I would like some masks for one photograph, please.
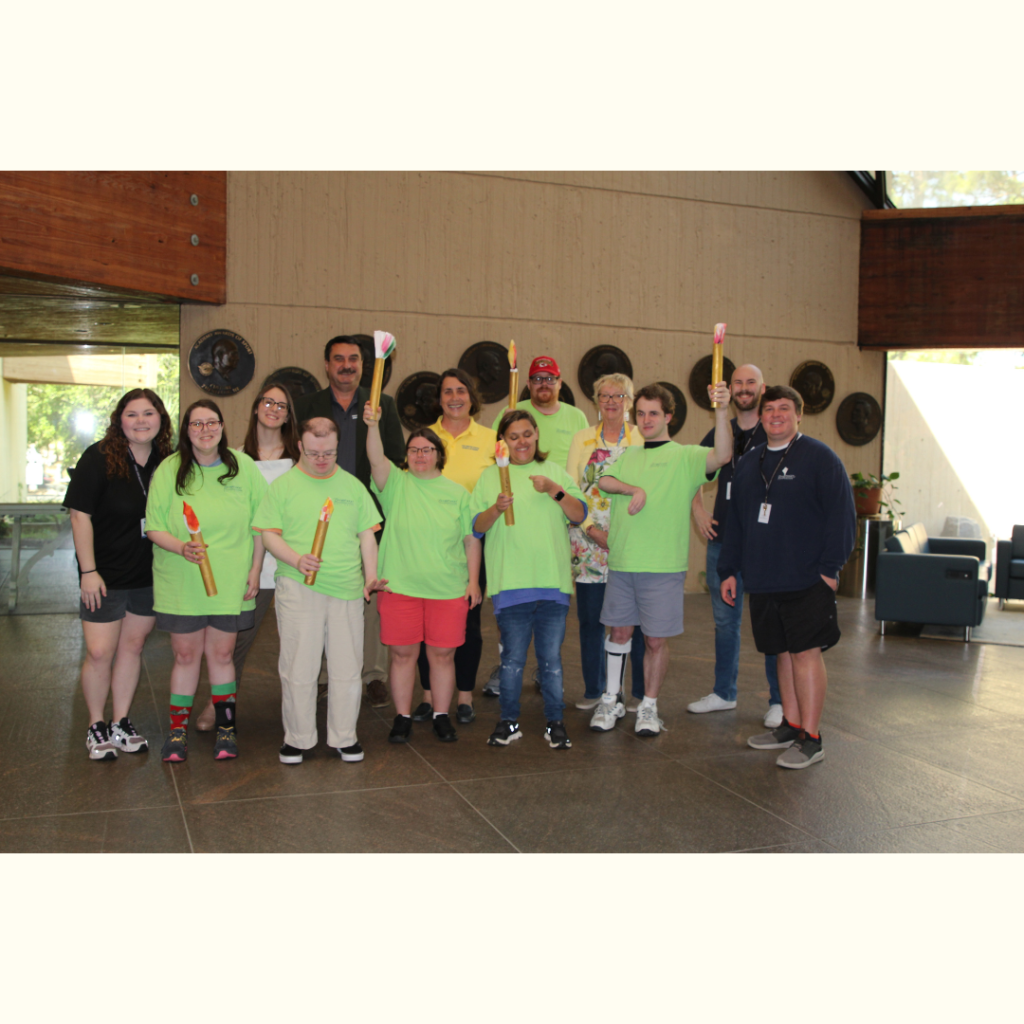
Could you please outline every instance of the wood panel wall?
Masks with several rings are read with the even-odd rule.
[[[859,345],[865,349],[1024,347],[1024,205],[980,208],[889,210],[866,210],[863,215],[860,264]]]
[[[226,173],[222,172],[15,172],[0,172],[0,270],[13,275],[36,275],[198,302],[225,302]],[[192,274],[198,275],[198,284],[191,284]]]
[[[836,379],[837,397],[823,415],[805,417],[805,431],[833,446],[851,470],[880,470],[880,438],[860,449],[840,441],[833,420],[841,398],[855,390],[882,397],[884,356],[857,348],[857,301],[861,213],[868,202],[844,173],[770,173],[244,173],[228,173],[227,303],[222,307],[182,307],[182,408],[201,394],[187,376],[186,355],[197,337],[217,327],[238,332],[252,344],[257,360],[255,380],[243,393],[221,402],[232,443],[240,442],[255,389],[266,374],[283,365],[301,365],[323,380],[323,344],[335,334],[391,330],[400,344],[388,393],[393,395],[404,377],[420,369],[443,370],[476,340],[517,341],[524,367],[536,354],[553,354],[591,423],[597,410],[581,396],[576,376],[581,356],[594,345],[614,344],[631,355],[636,386],[667,379],[685,392],[692,364],[710,351],[714,323],[728,322],[727,354],[735,363],[756,362],[769,383],[788,383],[792,369],[808,358],[828,363]],[[695,444],[714,423],[690,401],[687,422],[675,440]],[[496,404],[480,416],[488,425],[499,408]]]

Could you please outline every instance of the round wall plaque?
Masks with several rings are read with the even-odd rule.
[[[419,371],[405,378],[398,387],[396,395],[396,403],[401,422],[407,429],[412,430],[433,424],[437,418],[437,393],[440,380],[439,374],[431,371]]]
[[[279,368],[271,373],[264,382],[263,387],[264,391],[274,384],[286,388],[295,402],[300,396],[310,395],[322,389],[317,378],[310,372],[300,367],[291,366]]]
[[[578,381],[583,394],[590,400],[594,402],[594,381],[607,374],[620,373],[632,379],[633,373],[632,364],[625,352],[613,345],[600,345],[591,349],[582,357],[578,370]]]
[[[850,445],[861,446],[869,443],[877,436],[882,424],[882,413],[878,402],[869,393],[857,392],[845,397],[838,408],[836,415],[836,425],[840,437]]]
[[[708,355],[698,360],[691,372],[688,383],[688,390],[696,405],[706,411],[711,411],[711,403],[706,391],[711,384],[712,356]],[[726,382],[731,382],[735,367],[731,360],[726,357],[723,362],[723,367]]]
[[[670,420],[668,432],[671,437],[675,436],[685,423],[688,409],[686,399],[682,391],[674,384],[664,381],[656,382],[671,393],[675,401],[675,410]]]
[[[825,363],[811,360],[803,362],[794,370],[789,383],[801,396],[804,402],[804,413],[817,414],[825,410],[832,402],[835,392],[835,385],[833,375]]]
[[[188,357],[189,372],[194,383],[209,396],[224,397],[234,395],[247,386],[252,379],[255,368],[255,357],[249,344],[240,334],[225,330],[214,330],[203,335],[194,343]]]
[[[458,361],[458,367],[466,372],[473,381],[482,405],[498,402],[507,402],[509,386],[509,376],[508,349],[494,341],[480,341],[467,348]]]

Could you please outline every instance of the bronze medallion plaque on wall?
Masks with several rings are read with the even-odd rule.
[[[396,403],[401,422],[407,429],[412,430],[433,424],[437,419],[437,393],[440,382],[440,375],[431,371],[419,371],[405,378],[398,387],[396,395]]]
[[[826,364],[814,360],[801,363],[792,373],[789,384],[800,394],[804,402],[804,413],[817,414],[825,410],[832,402],[835,392],[835,385],[833,376]]]
[[[362,352],[362,374],[360,382],[360,386],[367,389],[371,389],[375,358],[374,340],[372,335],[356,334],[350,336],[358,343]],[[383,389],[386,387],[391,378],[394,355],[385,360],[383,378]]]
[[[563,380],[561,384],[558,399],[559,401],[575,407],[575,397],[570,387]],[[519,403],[524,402],[530,399],[529,387],[524,387],[521,392],[519,398]]]
[[[263,387],[268,388],[275,385],[285,388],[290,394],[294,402],[301,396],[309,395],[321,390],[321,386],[317,378],[310,372],[302,368],[293,366],[280,368],[272,372],[265,381]]]
[[[686,399],[681,390],[675,385],[665,381],[655,382],[671,393],[675,401],[675,410],[669,424],[668,432],[670,437],[674,437],[685,423],[688,409]],[[708,372],[710,376],[710,365]]]
[[[490,404],[501,401],[504,405],[507,401],[509,385],[509,374],[508,349],[498,343],[486,340],[475,343],[465,350],[458,362],[458,368],[466,372],[473,381],[478,395],[482,404]]]
[[[193,381],[202,391],[211,396],[224,397],[236,394],[251,382],[255,368],[255,357],[247,341],[240,334],[225,330],[215,330],[201,336],[193,345],[188,358],[188,367]]]
[[[878,402],[869,393],[857,392],[845,397],[838,408],[836,415],[836,424],[839,435],[846,443],[856,446],[865,445],[875,438],[882,426],[882,413]]]
[[[625,352],[613,345],[600,345],[591,349],[582,357],[578,370],[578,381],[583,394],[590,400],[594,402],[594,384],[597,379],[607,374],[620,373],[632,379],[633,373],[632,364]]]
[[[711,403],[706,390],[711,384],[712,356],[708,355],[698,360],[691,372],[688,383],[688,389],[692,398],[698,406],[706,411],[711,411]],[[724,357],[723,366],[726,381],[731,382],[735,367],[730,359]]]

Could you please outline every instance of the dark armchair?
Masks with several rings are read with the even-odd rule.
[[[1024,526],[1015,525],[1012,530],[1011,540],[1001,540],[997,541],[995,592],[1001,610],[1005,600],[1024,600]]]
[[[885,550],[879,553],[877,564],[875,618],[880,622],[880,632],[884,635],[885,621],[958,626],[964,628],[966,641],[970,641],[970,630],[981,624],[987,602],[991,570],[984,541],[965,538],[928,537],[923,525],[919,523],[898,532],[887,540]]]

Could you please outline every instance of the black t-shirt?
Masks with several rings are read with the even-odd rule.
[[[739,428],[737,418],[732,418],[731,423],[734,440],[734,448],[732,460],[722,467],[719,472],[717,493],[712,517],[717,520],[715,541],[721,544],[724,540],[728,516],[730,487],[738,460],[748,451],[757,445],[766,443],[767,439],[760,421],[754,427],[744,431]],[[714,430],[712,429],[701,442],[702,447],[714,448]]]
[[[160,460],[154,448],[145,466],[137,466],[130,458],[128,478],[108,478],[105,459],[97,443],[86,449],[73,471],[63,503],[64,507],[88,514],[92,520],[96,565],[85,568],[97,568],[108,589],[138,589],[152,586],[152,542],[142,533],[142,522],[145,516],[147,494],[151,477]]]

